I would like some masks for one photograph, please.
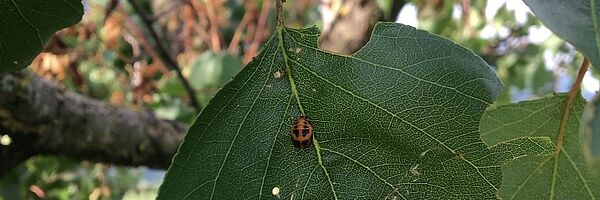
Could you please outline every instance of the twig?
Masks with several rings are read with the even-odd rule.
[[[471,25],[470,14],[470,0],[462,0],[460,3],[462,8],[464,27],[465,25],[465,30],[467,31],[468,35],[468,37],[473,37],[474,33],[473,29]]]
[[[248,50],[245,55],[244,60],[245,63],[249,62],[257,53],[264,37],[264,32],[269,11],[270,5],[270,1],[264,1],[261,10],[258,23],[255,34],[254,33],[254,38]],[[283,18],[281,18],[281,21],[283,21]]]
[[[284,24],[283,7],[282,3],[286,1],[284,0],[276,0],[276,21],[277,21],[276,25],[279,26],[283,26]]]
[[[119,1],[117,0],[110,0],[107,4],[107,5],[105,9],[105,15],[104,17],[103,24],[105,24],[107,20],[115,9],[117,8]]]
[[[155,15],[154,15],[152,20],[155,21],[168,14],[172,12],[182,6],[185,5],[185,2],[181,0],[179,0],[175,2],[169,5],[170,6],[161,12]]]
[[[169,72],[160,56],[155,50],[155,49],[151,47],[147,40],[143,36],[142,32],[138,26],[123,10],[119,10],[122,14],[127,25],[129,33],[132,35],[139,44],[150,56],[154,61],[155,59],[157,64],[158,63],[161,70],[165,74]],[[129,42],[127,35],[124,37],[127,42]]]
[[[251,13],[253,13],[251,10],[247,9],[246,10],[240,22],[235,31],[228,48],[228,52],[232,54],[236,54],[239,53],[239,46],[238,44],[241,38],[242,33],[243,29],[247,26],[248,23],[251,18]]]
[[[219,22],[216,15],[216,9],[213,4],[214,2],[210,0],[205,1],[205,2],[208,18],[210,25],[209,30],[211,43],[213,48],[213,51],[218,52],[222,51],[221,50],[221,40],[222,36],[220,33],[219,26]]]
[[[168,51],[166,45],[162,41],[153,27],[153,19],[145,10],[139,0],[129,0],[129,2],[133,7],[135,11],[141,18],[143,22],[146,26],[152,38],[154,39],[164,63],[166,64],[174,70],[181,81],[189,96],[192,105],[198,113],[201,109],[201,107],[197,100],[196,93],[187,80],[183,75],[176,60],[172,54]]]
[[[585,57],[578,72],[576,79],[567,95],[567,97],[563,105],[560,122],[556,145],[557,149],[557,155],[561,151],[568,120],[569,111],[573,101],[576,96],[579,95],[581,83],[588,68],[589,62]]]
[[[200,25],[201,26],[194,26],[192,27],[198,34],[201,37],[205,44],[207,44],[210,49],[214,51],[214,49],[212,46],[209,34],[208,33],[205,29],[208,29],[209,23],[207,19],[208,18],[206,14],[205,9],[200,5],[198,1],[190,0],[186,0],[186,3],[194,9],[198,14],[198,21]]]

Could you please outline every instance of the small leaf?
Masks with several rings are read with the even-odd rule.
[[[45,0],[41,1],[29,0],[0,0],[0,73],[13,70],[18,70],[27,67],[32,61],[35,56],[41,52],[45,44],[54,32],[74,24],[80,21],[83,14],[83,6],[80,0]]]
[[[598,187],[597,180],[590,178],[590,170],[586,167],[578,135],[580,119],[585,103],[580,96],[576,97],[569,111],[567,126],[562,139],[558,135],[560,120],[566,95],[556,95],[551,97],[501,106],[486,111],[481,120],[481,136],[486,143],[492,145],[515,138],[528,137],[547,137],[557,145],[556,149],[550,154],[541,154],[536,157],[523,158],[511,161],[503,167],[504,176],[502,181],[501,194],[504,199],[591,199],[598,198]]]
[[[450,41],[411,27],[392,23],[378,23],[368,44],[352,56],[335,55],[317,48],[318,32],[315,28],[301,30],[278,28],[257,58],[250,63],[212,99],[191,127],[170,168],[160,189],[158,199],[264,199],[276,197],[286,199],[496,199],[502,173],[500,165],[510,159],[526,155],[539,155],[552,150],[552,144],[538,138],[520,139],[490,148],[481,141],[479,134],[479,120],[485,109],[502,90],[502,85],[490,67],[479,57]],[[305,150],[294,146],[290,138],[290,126],[297,117],[304,114],[311,121],[314,129],[313,145]]]
[[[545,26],[552,30],[555,34],[571,43],[579,51],[587,58],[588,58],[596,69],[600,70],[600,3],[595,0],[572,0],[568,1],[560,0],[523,0],[531,9],[537,17],[541,19]]]

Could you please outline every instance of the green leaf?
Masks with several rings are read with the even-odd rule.
[[[562,139],[558,135],[560,120],[566,95],[556,95],[551,97],[501,106],[486,111],[481,120],[481,134],[483,141],[490,145],[520,137],[548,137],[557,144],[555,151],[546,156],[522,158],[508,162],[503,168],[504,176],[502,181],[501,194],[504,199],[593,199],[598,197],[598,185],[595,179],[590,178],[590,173],[585,164],[579,139],[579,124],[585,102],[580,96],[576,97],[569,111],[567,125]]]
[[[568,41],[589,60],[596,69],[600,70],[600,3],[593,0],[572,0],[568,1],[560,0],[523,0],[531,9],[537,17],[541,19],[545,26],[552,30],[558,36]]]
[[[159,191],[159,199],[264,199],[276,197],[287,199],[468,199],[496,199],[501,179],[501,164],[510,159],[527,155],[539,155],[552,150],[549,141],[538,138],[518,139],[489,148],[479,138],[479,120],[485,109],[502,90],[502,85],[490,67],[476,55],[446,39],[403,25],[391,23],[378,23],[368,44],[352,56],[335,55],[317,48],[318,32],[315,28],[301,30],[278,28],[257,58],[250,63],[212,99],[191,127],[171,166]],[[306,149],[299,149],[292,144],[289,132],[294,119],[304,113],[314,126],[313,145]]]
[[[600,102],[599,100],[600,96],[596,95],[596,97],[588,104],[586,109],[584,113],[584,127],[583,131],[584,137],[583,141],[589,142],[587,150],[588,150],[591,156],[596,157],[600,156],[600,118],[598,116],[600,112],[599,106]]]
[[[80,21],[83,14],[83,6],[80,0],[45,0],[41,1],[29,0],[0,0],[0,73],[3,72],[22,69],[26,67],[32,62],[33,58],[41,52],[45,44],[54,32],[74,24]]]
[[[600,179],[600,120],[599,116],[600,112],[599,106],[600,102],[599,100],[600,96],[596,95],[592,101],[587,104],[583,116],[582,125],[583,127],[581,136],[584,155],[586,159],[588,166],[594,169]]]

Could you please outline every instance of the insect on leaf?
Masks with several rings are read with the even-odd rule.
[[[479,137],[479,120],[485,109],[502,90],[502,84],[488,65],[470,51],[443,38],[404,25],[392,23],[377,23],[368,44],[352,56],[335,55],[317,48],[318,34],[317,28],[301,29],[278,28],[257,58],[250,63],[212,99],[191,127],[160,189],[158,199],[269,199],[274,198],[295,199],[496,199],[502,178],[501,164],[517,156],[546,154],[554,148],[548,138],[519,138],[491,147],[484,144]],[[290,128],[295,119],[304,114],[313,126],[312,145],[306,149],[296,148],[290,138]],[[517,146],[530,148],[510,148]]]

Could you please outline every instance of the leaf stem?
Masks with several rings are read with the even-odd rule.
[[[291,68],[288,61],[289,59],[287,54],[285,51],[283,41],[283,31],[284,27],[277,27],[277,32],[279,39],[278,38],[279,47],[284,58],[285,68],[285,73],[287,76],[290,83],[290,86],[292,94],[295,98],[300,111],[303,116],[305,116],[305,113],[301,104],[301,103],[295,82],[291,74]]]
[[[589,64],[588,60],[584,58],[577,75],[576,79],[567,95],[567,97],[564,102],[560,120],[559,127],[556,144],[556,152],[554,152],[554,160],[552,181],[551,188],[550,199],[554,199],[555,195],[555,191],[557,179],[559,160],[560,155],[563,148],[564,137],[568,123],[568,119],[570,108],[575,97],[579,95],[581,83],[586,72]]]
[[[277,27],[283,27],[284,25],[283,9],[283,5],[282,5],[285,0],[276,0],[276,23]]]
[[[282,54],[284,59],[285,69],[285,73],[287,76],[289,81],[292,94],[295,98],[299,109],[301,114],[305,116],[305,113],[300,101],[299,96],[295,82],[291,74],[292,73],[291,68],[289,65],[289,58],[285,50],[283,42],[283,32],[285,28],[283,20],[283,8],[282,4],[283,0],[276,0],[276,5],[277,25],[276,29],[278,40],[278,46]]]
[[[588,69],[589,61],[584,58],[577,75],[576,79],[567,95],[567,97],[563,105],[560,122],[557,140],[556,144],[557,146],[557,154],[561,151],[568,120],[569,111],[573,101],[577,94],[579,96],[580,88],[581,84],[584,76]]]

